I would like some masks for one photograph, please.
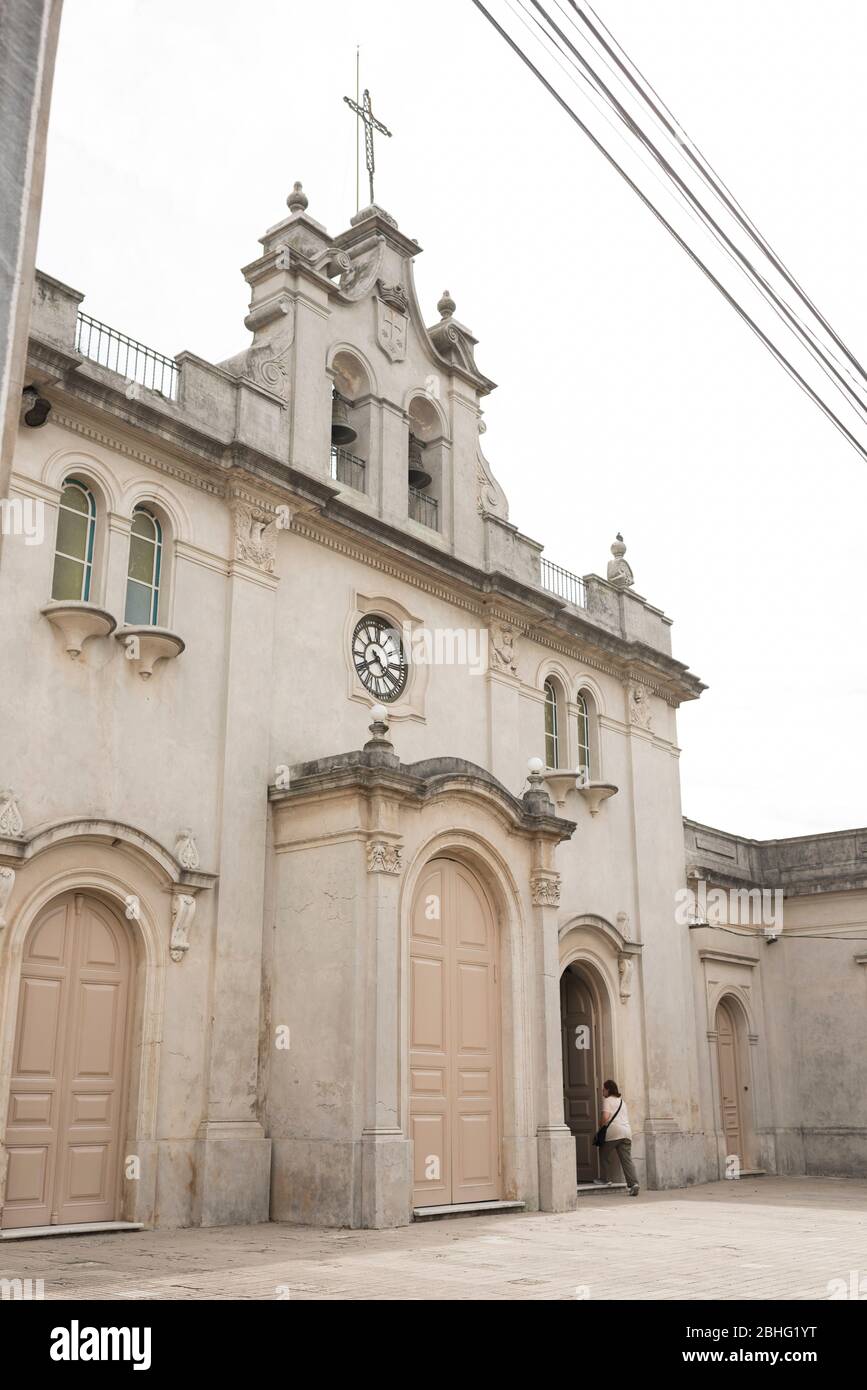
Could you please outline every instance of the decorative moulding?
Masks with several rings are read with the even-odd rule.
[[[618,793],[618,787],[612,784],[592,781],[577,785],[577,791],[587,804],[591,815],[595,817],[604,801]]]
[[[73,660],[78,658],[86,641],[93,637],[108,637],[116,627],[116,620],[108,611],[88,602],[52,601],[39,611],[61,632],[67,653]]]
[[[126,658],[137,663],[139,676],[145,680],[151,677],[156,661],[175,658],[185,650],[185,643],[178,635],[162,628],[146,626],[122,626],[115,635],[116,639],[124,645]]]

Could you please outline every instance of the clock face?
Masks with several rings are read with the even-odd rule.
[[[393,622],[377,615],[368,615],[360,620],[354,629],[352,641],[352,657],[357,675],[366,689],[380,701],[391,702],[397,699],[405,688],[408,676],[408,664],[400,636]]]

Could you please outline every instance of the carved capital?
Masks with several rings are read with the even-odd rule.
[[[266,511],[237,498],[232,505],[232,515],[234,535],[234,557],[269,574],[273,573],[276,561],[276,518]]]
[[[652,717],[651,713],[650,692],[648,688],[639,682],[633,682],[629,688],[629,721],[633,726],[647,730],[651,728]]]
[[[490,629],[490,665],[494,670],[516,675],[517,669],[517,655],[518,631],[509,624],[499,622],[492,625]]]
[[[6,867],[0,867],[0,929],[6,926],[6,919],[5,912],[15,884],[16,874],[12,868]]]
[[[195,898],[191,894],[177,893],[172,897],[172,921],[170,941],[170,955],[173,962],[180,962],[189,948],[189,932],[195,916],[196,908]]]
[[[539,870],[531,876],[530,884],[533,904],[538,906],[549,907],[559,907],[561,894],[561,877],[558,871],[547,870]]]
[[[402,866],[400,846],[384,840],[370,840],[367,845],[367,873],[382,873],[394,875],[400,874]]]

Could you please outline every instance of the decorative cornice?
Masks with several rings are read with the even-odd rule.
[[[416,563],[455,568],[454,584],[423,576],[411,562],[375,553],[376,543],[397,554],[397,532],[338,499],[338,490],[314,476],[240,444],[211,438],[169,415],[159,421],[180,430],[191,428],[190,452],[201,446],[205,451],[191,466],[140,448],[123,437],[124,430],[136,427],[125,420],[117,420],[118,434],[110,434],[70,411],[66,401],[55,405],[54,420],[67,429],[210,496],[227,498],[229,486],[246,473],[253,485],[271,491],[274,497],[301,496],[309,506],[325,508],[323,525],[296,523],[292,528],[305,537],[410,584],[465,611],[479,614],[491,612],[499,589],[507,605],[510,592],[513,603],[524,607],[523,617],[498,606],[504,620],[545,649],[558,652],[622,681],[626,670],[656,696],[672,706],[699,693],[700,683],[668,655],[646,646],[647,658],[641,656],[643,644],[596,625],[580,613],[568,616],[587,629],[579,633],[551,633],[547,626],[561,623],[563,605],[542,591],[504,574],[492,573],[429,546]],[[644,660],[652,670],[655,664],[672,666],[670,681],[676,690],[667,689],[658,671],[656,680],[644,670]],[[622,661],[598,652],[608,646],[624,648]],[[166,442],[166,452],[185,449],[183,438]],[[339,538],[326,527],[342,527],[348,538]],[[262,496],[246,498],[255,506],[262,506]],[[465,588],[479,586],[478,595],[468,594]],[[145,418],[140,428],[151,427]],[[212,476],[219,469],[223,477]]]
[[[716,963],[745,966],[752,969],[759,964],[759,958],[751,957],[722,949],[699,949],[699,959]],[[763,939],[757,935],[758,940]]]
[[[225,496],[225,485],[177,464],[137,448],[115,435],[110,435],[79,418],[55,407],[52,413],[52,419],[55,423],[95,442],[115,453],[131,458],[192,487],[218,497]]]
[[[145,832],[125,823],[105,818],[84,817],[49,823],[35,828],[21,838],[0,838],[0,863],[12,867],[25,863],[53,846],[73,842],[94,842],[106,844],[114,848],[122,844],[131,852],[159,869],[167,883],[183,887],[190,892],[211,888],[217,881],[217,875],[186,867],[158,841]]]
[[[371,795],[387,795],[402,803],[419,805],[451,796],[484,803],[501,818],[512,833],[556,843],[570,838],[576,827],[574,822],[532,808],[516,797],[488,771],[466,760],[453,758],[436,758],[403,765],[396,755],[376,749],[355,751],[298,765],[290,769],[286,786],[269,786],[269,801],[278,809],[298,803],[360,790]]]

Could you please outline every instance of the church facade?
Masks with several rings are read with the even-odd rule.
[[[577,576],[551,563],[515,523],[481,446],[483,402],[492,389],[449,292],[424,316],[412,280],[419,245],[373,204],[334,237],[313,216],[299,184],[244,275],[250,287],[249,348],[216,366],[187,353],[170,361],[89,318],[72,288],[38,275],[31,324],[28,412],[19,429],[9,507],[19,519],[0,551],[0,1137],[0,1205],[4,1229],[125,1221],[172,1227],[281,1220],[371,1228],[404,1224],[427,1209],[504,1202],[560,1212],[596,1177],[601,1081],[613,1075],[628,1100],[641,1185],[669,1188],[749,1171],[865,1173],[864,1045],[867,831],[762,845],[682,820],[675,712],[705,687],[672,652],[670,619],[638,594],[620,536],[602,575]],[[786,925],[738,916],[742,902],[779,892]]]

